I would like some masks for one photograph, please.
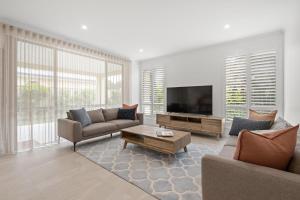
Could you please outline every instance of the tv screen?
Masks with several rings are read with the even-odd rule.
[[[191,87],[177,87],[167,88],[167,112],[186,113],[190,113],[208,115],[212,115],[212,86],[193,86]]]

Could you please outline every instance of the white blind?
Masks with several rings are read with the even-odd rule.
[[[165,73],[164,68],[157,68],[149,70],[144,70],[142,73],[142,89],[141,93],[142,101],[142,109],[145,115],[151,116],[164,111],[165,109]]]
[[[257,53],[249,55],[238,56],[225,58],[225,70],[226,92],[226,119],[230,121],[234,117],[246,117],[249,108],[266,112],[277,109],[276,96],[276,79],[277,81],[276,72],[276,51],[266,51]]]
[[[153,114],[161,113],[164,112],[165,108],[164,104],[165,100],[165,73],[163,68],[155,68],[157,69],[153,70]]]
[[[275,106],[276,104],[276,51],[271,51],[250,55],[251,78],[251,106],[260,106],[258,107]]]
[[[143,70],[142,83],[142,105],[143,113],[146,115],[151,115],[152,111],[152,93],[153,95],[152,88],[152,74],[150,70],[145,70],[144,72]]]
[[[247,60],[246,56],[239,56],[235,57],[230,57],[226,58],[225,62],[226,96],[226,117],[227,119],[231,119],[235,116],[244,117],[246,114],[247,92]]]

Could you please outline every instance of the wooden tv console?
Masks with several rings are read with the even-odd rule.
[[[162,114],[157,114],[156,117],[156,122],[160,127],[163,126],[167,128],[178,130],[188,131],[194,133],[203,133],[215,136],[218,138],[223,136],[222,135],[224,130],[224,124],[225,120],[226,119],[218,117],[193,114],[171,113],[166,113]]]

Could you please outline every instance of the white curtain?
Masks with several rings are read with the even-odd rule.
[[[16,152],[17,148],[17,132],[16,127],[17,122],[16,107],[16,85],[17,81],[16,76],[16,39],[8,34],[6,31],[0,28],[0,87],[0,148],[0,154],[11,154]]]
[[[103,107],[111,107],[120,106],[123,102],[127,102],[129,90],[128,86],[130,63],[127,59],[104,53],[98,50],[86,48],[75,44],[38,34],[9,25],[5,24],[0,24],[1,48],[1,118],[1,149],[2,153],[13,153],[17,151],[22,151],[51,144],[57,142],[56,124],[57,118],[66,117],[66,110],[84,107],[88,110]]]

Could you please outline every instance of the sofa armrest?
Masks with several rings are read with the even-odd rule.
[[[138,121],[139,119],[140,124],[143,124],[144,122],[144,114],[142,113],[138,113],[136,114],[137,116]]]
[[[202,186],[203,200],[218,200],[222,199],[239,200],[295,200],[300,198],[300,175],[295,174],[288,172],[266,167],[261,166],[224,158],[219,156],[205,155],[202,159]]]
[[[82,127],[80,122],[75,121],[67,119],[58,119],[58,136],[62,137],[74,143],[74,142],[78,142],[81,141],[82,137]]]

